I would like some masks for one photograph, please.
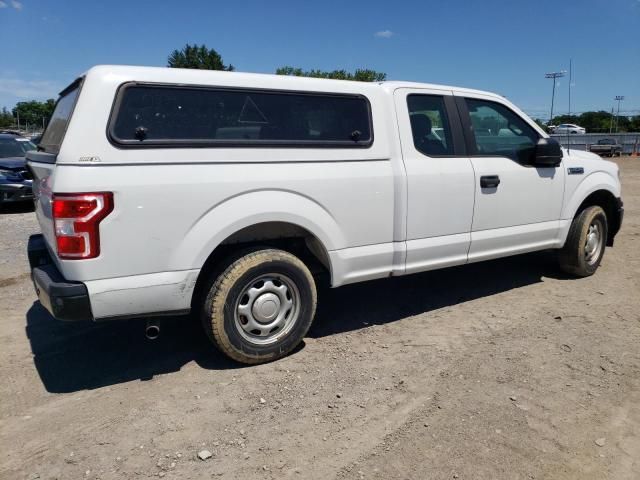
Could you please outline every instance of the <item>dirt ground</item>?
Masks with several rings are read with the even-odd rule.
[[[0,479],[139,479],[161,477],[168,479],[604,479],[639,479],[640,471],[640,158],[621,158],[626,217],[614,248],[607,249],[601,268],[593,278],[571,279],[558,273],[552,253],[539,253],[401,278],[366,283],[320,292],[318,316],[304,345],[287,359],[256,367],[238,367],[211,349],[199,327],[182,318],[165,322],[160,339],[152,343],[143,337],[143,320],[105,324],[64,324],[53,321],[37,303],[29,278],[25,251],[27,236],[38,231],[33,213],[12,209],[0,217]],[[198,452],[207,449],[213,454],[208,460],[197,459]]]

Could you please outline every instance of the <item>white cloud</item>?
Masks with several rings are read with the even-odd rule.
[[[0,9],[5,8],[8,6],[7,3],[1,0],[0,1]]]
[[[12,7],[17,10],[21,10],[23,8],[23,4],[19,1],[15,0],[12,0],[11,3]]]
[[[60,86],[48,80],[25,80],[9,77],[4,77],[0,76],[0,94],[7,95],[21,99],[39,99],[56,98],[61,89]]]
[[[390,30],[383,30],[375,33],[374,36],[380,38],[389,38],[393,36],[395,34]]]

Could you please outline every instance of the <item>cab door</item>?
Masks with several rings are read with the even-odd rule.
[[[433,89],[419,89],[399,88],[394,94],[404,164],[407,178],[406,267],[405,272],[410,273],[465,263],[470,244],[475,186],[474,173],[470,160],[465,154],[464,139],[452,91]]]
[[[476,261],[557,246],[564,189],[564,170],[561,166],[533,166],[532,160],[540,134],[519,114],[507,105],[487,96],[466,95],[456,98],[467,143],[467,148],[476,178],[476,185],[469,261]]]

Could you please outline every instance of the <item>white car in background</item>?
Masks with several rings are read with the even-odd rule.
[[[586,134],[586,129],[577,125],[573,124],[561,124],[553,129],[553,134]]]

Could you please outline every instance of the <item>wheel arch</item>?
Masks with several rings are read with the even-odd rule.
[[[230,198],[216,205],[199,218],[189,230],[172,257],[171,262],[177,269],[184,269],[184,265],[201,270],[196,283],[196,292],[203,280],[222,259],[238,250],[258,245],[264,245],[283,249],[300,256],[305,263],[318,262],[313,267],[323,266],[331,278],[333,270],[329,251],[345,247],[345,239],[342,231],[329,211],[308,197],[292,192],[276,190],[250,192]]]
[[[614,238],[620,228],[621,220],[619,208],[619,203],[620,191],[619,187],[609,174],[602,172],[597,172],[587,177],[579,186],[575,191],[564,210],[562,218],[572,220],[586,208],[592,206],[600,206],[604,210],[607,217],[608,230],[607,239],[607,246],[612,246]]]
[[[318,237],[308,230],[296,224],[278,221],[270,221],[251,225],[234,232],[217,245],[210,253],[204,262],[197,277],[191,301],[193,309],[203,296],[208,281],[212,280],[230,260],[238,258],[243,254],[257,248],[264,247],[278,248],[296,256],[306,265],[313,274],[323,274],[329,284],[333,275],[333,270],[330,255]]]

